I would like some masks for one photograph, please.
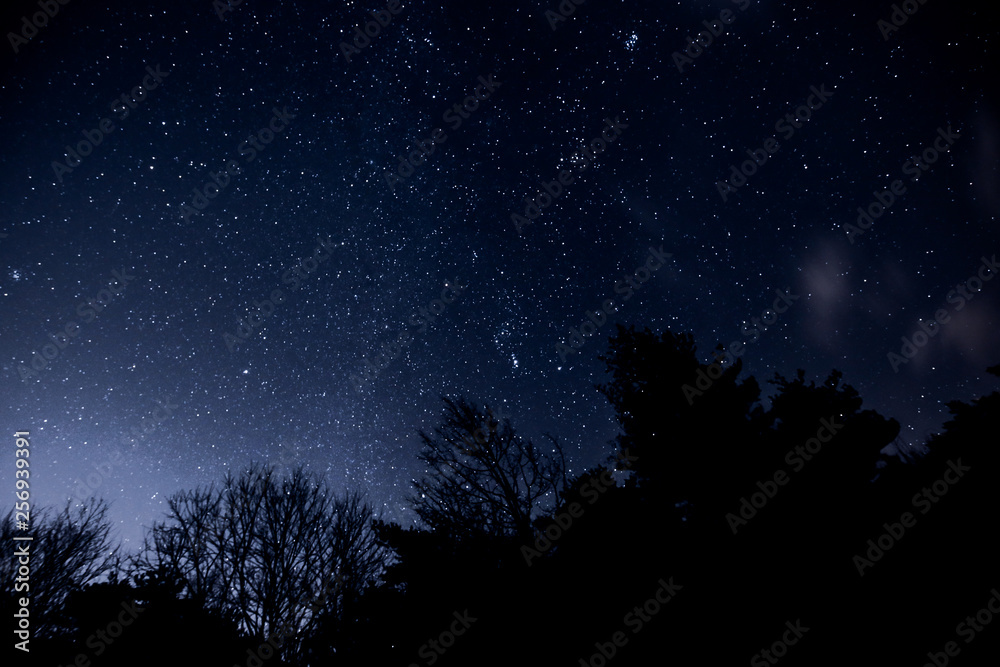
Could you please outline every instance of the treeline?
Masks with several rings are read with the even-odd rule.
[[[110,545],[105,503],[96,500],[34,523],[31,664],[115,666],[138,663],[261,667],[333,665],[636,665],[684,663],[819,664],[989,664],[998,654],[1000,631],[985,615],[1000,580],[995,542],[998,518],[996,418],[1000,394],[949,404],[952,420],[918,449],[882,454],[899,437],[899,423],[862,407],[862,399],[834,370],[822,383],[774,375],[775,393],[765,405],[755,378],[740,379],[741,363],[725,368],[699,363],[691,336],[618,328],[604,357],[609,380],[597,387],[614,407],[622,430],[604,463],[569,478],[561,442],[549,434],[539,443],[520,436],[508,419],[463,398],[445,398],[442,418],[432,432],[420,432],[425,475],[414,483],[411,505],[421,521],[414,529],[383,522],[357,491],[338,494],[300,469],[286,476],[256,464],[214,486],[174,495],[168,516],[150,529],[140,553],[124,558]],[[4,559],[0,567],[11,582],[17,567]],[[11,544],[11,516],[2,525],[4,543]]]

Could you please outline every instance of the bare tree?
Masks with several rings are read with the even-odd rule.
[[[410,499],[423,523],[456,536],[479,534],[494,537],[530,536],[532,520],[558,503],[567,487],[565,458],[558,440],[547,434],[553,445],[549,454],[530,441],[517,435],[507,419],[497,420],[489,406],[485,411],[459,397],[457,402],[444,397],[445,407],[443,423],[434,429],[433,436],[419,431],[425,449],[418,456],[429,468],[423,480],[413,482],[416,492]]]
[[[375,541],[372,525],[374,513],[356,492],[337,497],[300,467],[282,478],[270,466],[252,465],[239,476],[228,475],[221,487],[175,494],[170,500],[168,520],[152,526],[136,564],[143,571],[164,571],[185,581],[185,594],[235,622],[247,634],[262,640],[285,627],[291,630],[291,637],[282,648],[282,659],[295,663],[301,656],[302,641],[313,634],[322,623],[343,616],[344,608],[358,599],[363,591],[379,579],[388,552]]]
[[[111,544],[111,527],[106,515],[108,506],[106,502],[92,498],[72,511],[69,503],[56,515],[47,508],[34,510],[29,531],[15,531],[13,510],[7,513],[0,525],[0,542],[28,550],[30,557],[30,580],[22,583],[30,586],[32,637],[51,638],[66,635],[74,629],[65,626],[63,610],[68,596],[112,573],[117,551]],[[16,580],[19,563],[18,557],[0,558],[0,579],[11,584],[4,591],[11,599],[19,598]],[[13,542],[15,536],[20,537],[31,536],[32,540]]]

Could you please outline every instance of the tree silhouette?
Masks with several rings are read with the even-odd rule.
[[[303,642],[325,623],[345,618],[365,588],[377,582],[385,563],[386,550],[377,543],[372,528],[373,513],[357,493],[335,496],[325,486],[299,468],[286,477],[278,477],[272,468],[253,464],[238,476],[228,475],[220,488],[177,493],[169,501],[170,512],[167,520],[154,525],[148,533],[142,553],[135,563],[140,572],[158,571],[184,582],[185,595],[237,624],[251,638],[263,640],[286,628],[292,635],[281,648],[281,658],[291,662],[303,659]]]
[[[174,664],[182,660],[186,665],[211,667],[245,663],[248,649],[255,648],[250,641],[241,638],[235,623],[222,618],[194,600],[181,596],[185,582],[173,579],[164,572],[149,572],[134,577],[134,584],[130,585],[126,579],[93,584],[73,593],[67,601],[66,615],[75,630],[58,664],[91,664],[102,667],[125,667],[141,663]],[[281,667],[281,661],[273,660],[270,667]]]
[[[191,665],[243,665],[271,633],[284,626],[293,632],[266,667],[317,665],[502,665],[513,657],[499,645],[518,650],[517,661],[529,665],[577,664],[601,653],[617,667],[675,662],[744,661],[770,645],[796,617],[814,630],[780,664],[917,664],[955,635],[955,622],[981,609],[997,579],[994,537],[1000,505],[993,482],[1000,473],[996,434],[1000,393],[947,404],[952,416],[919,457],[887,453],[901,431],[898,423],[864,407],[860,394],[834,369],[821,381],[774,374],[772,395],[763,402],[755,378],[739,379],[740,363],[726,369],[699,362],[691,335],[619,329],[605,356],[611,379],[598,387],[612,404],[622,428],[619,454],[568,481],[560,442],[544,449],[517,435],[509,421],[464,399],[444,399],[444,416],[431,434],[420,432],[426,475],[414,484],[413,508],[423,525],[405,527],[377,519],[358,493],[335,494],[300,468],[283,477],[270,466],[253,465],[215,485],[171,496],[169,516],[148,530],[143,550],[125,571],[107,545],[106,505],[93,501],[77,512],[41,513],[33,530],[32,623],[50,643],[38,645],[41,664],[74,664],[81,646],[112,623],[124,605],[142,605],[143,613],[94,665],[125,666],[162,652],[175,662],[179,645]],[[964,664],[994,664],[1000,643],[991,628],[961,650]],[[650,600],[667,579],[682,585],[677,598],[654,613]],[[477,619],[470,632],[444,640],[460,614]],[[640,635],[633,627],[612,643],[642,608],[648,615]],[[932,492],[925,514],[914,503]],[[1,537],[14,536],[9,513]],[[903,511],[917,516],[903,531]],[[857,554],[871,560],[859,574]],[[0,565],[11,579],[13,558]]]
[[[57,514],[44,507],[34,509],[30,528],[27,532],[15,530],[13,510],[7,513],[0,525],[0,539],[4,544],[29,546],[30,560],[31,637],[39,639],[65,637],[73,628],[65,621],[65,606],[67,597],[111,572],[117,550],[111,546],[111,528],[107,517],[108,503],[91,498],[80,507],[72,510],[69,503]],[[13,608],[18,595],[14,588],[19,559],[10,557],[0,559],[0,580],[11,583],[3,589],[7,609]],[[14,536],[31,536],[32,541],[14,542]]]
[[[701,513],[711,514],[710,507],[717,502],[719,489],[731,488],[734,479],[742,476],[757,454],[748,443],[756,443],[767,424],[759,404],[760,388],[752,377],[738,384],[737,377],[742,367],[741,360],[727,369],[698,362],[692,335],[667,331],[658,336],[647,329],[640,332],[617,324],[617,332],[609,341],[609,352],[600,357],[606,364],[612,380],[596,386],[614,407],[623,432],[618,438],[620,450],[627,449],[637,457],[634,468],[639,483],[650,494],[663,495],[663,504],[682,519]]]
[[[486,412],[462,398],[455,401],[443,397],[445,405],[443,420],[430,435],[422,431],[418,433],[425,447],[417,457],[427,465],[428,471],[423,479],[412,481],[416,492],[411,498],[413,508],[425,525],[456,538],[483,536],[498,538],[529,535],[532,518],[557,503],[566,486],[565,459],[559,441],[549,435],[553,448],[547,453],[532,442],[517,435],[508,419],[496,420],[488,406]]]

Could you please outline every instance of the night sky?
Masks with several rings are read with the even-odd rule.
[[[977,271],[1000,250],[996,228],[1000,204],[1000,111],[996,99],[997,28],[974,5],[928,0],[895,29],[892,3],[623,2],[556,2],[472,3],[287,1],[106,3],[69,0],[28,41],[15,36],[38,7],[26,1],[5,9],[0,102],[0,349],[3,428],[30,432],[33,505],[63,505],[96,463],[107,472],[94,492],[110,501],[118,534],[132,549],[174,492],[214,482],[254,460],[306,465],[338,488],[362,489],[387,518],[409,523],[405,499],[420,471],[418,429],[431,430],[442,416],[442,394],[490,404],[536,443],[549,431],[567,447],[575,474],[611,455],[618,423],[595,383],[607,381],[601,355],[616,324],[692,332],[706,363],[716,345],[742,341],[744,371],[761,382],[802,369],[819,384],[836,367],[870,407],[901,422],[903,440],[918,444],[944,423],[948,399],[971,399],[995,389],[984,368],[999,363],[1000,280],[976,284]],[[905,364],[889,359],[937,311],[944,321]],[[893,203],[862,233],[848,233],[877,195]],[[738,187],[721,184],[752,156],[768,158]],[[602,326],[575,349],[570,329],[587,323],[589,311]],[[353,43],[373,10],[388,24]],[[679,54],[715,21],[719,35]],[[13,490],[13,455],[0,468],[4,488]],[[364,369],[397,346],[383,369],[366,376]],[[596,314],[610,298],[611,315]]]

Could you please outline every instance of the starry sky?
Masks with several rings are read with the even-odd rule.
[[[0,343],[2,420],[7,432],[30,430],[33,504],[62,506],[87,474],[103,469],[94,492],[110,501],[117,535],[132,549],[175,491],[213,482],[255,460],[306,466],[338,488],[362,489],[385,516],[408,524],[410,480],[420,474],[418,429],[431,430],[442,414],[441,394],[492,404],[526,437],[559,436],[576,474],[613,453],[614,413],[593,384],[606,381],[601,355],[615,324],[693,332],[704,362],[718,343],[744,342],[744,370],[761,381],[802,368],[819,383],[835,367],[872,408],[901,422],[903,440],[920,443],[946,419],[945,400],[974,398],[995,388],[984,368],[999,362],[1000,281],[986,282],[970,301],[950,294],[998,251],[1000,112],[996,97],[997,32],[975,4],[928,1],[895,27],[892,2],[802,3],[743,0],[629,2],[532,0],[498,3],[381,2],[156,0],[140,4],[68,1],[27,41],[22,18],[40,11],[36,2],[15,2],[3,11],[4,50],[0,73]],[[942,308],[950,318],[912,359],[894,369],[886,356]],[[905,190],[865,232],[849,236],[847,226],[897,179]],[[558,348],[609,298],[618,307],[579,349]],[[771,326],[748,337],[742,327],[773,306],[777,291],[797,296]],[[766,160],[739,188],[720,184],[773,137]],[[366,363],[398,343],[397,356],[363,382]],[[918,169],[913,160],[944,136],[932,163]],[[372,16],[382,11],[376,35],[352,42]],[[715,23],[720,34],[689,49],[689,39]],[[13,456],[0,469],[0,483],[13,490]],[[649,272],[651,249],[670,256]]]

